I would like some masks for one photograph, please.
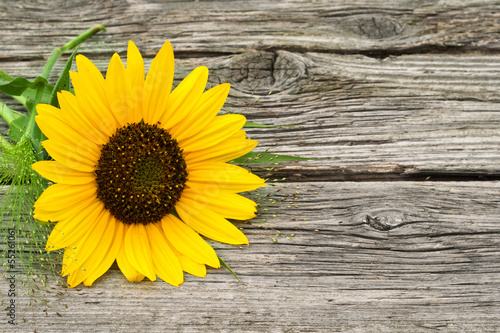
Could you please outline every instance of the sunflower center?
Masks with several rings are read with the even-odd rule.
[[[102,148],[101,155],[96,168],[97,196],[116,219],[127,224],[141,223],[145,224],[157,222],[172,211],[184,188],[187,178],[186,164],[182,152],[177,143],[166,130],[159,128],[155,125],[140,123],[134,123],[123,127],[116,132]]]

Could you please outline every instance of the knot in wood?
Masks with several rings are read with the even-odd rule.
[[[367,224],[371,227],[377,230],[382,231],[388,231],[403,225],[404,223],[403,219],[396,215],[399,215],[396,211],[395,214],[380,216],[367,214],[364,219],[363,222]]]
[[[295,86],[299,80],[305,77],[307,72],[306,65],[299,56],[286,51],[270,52],[258,51],[260,52],[249,52],[232,57],[218,68],[213,69],[220,78],[221,82],[227,82],[231,84],[233,88],[242,92],[249,93],[256,95],[267,95],[271,92],[278,92]]]
[[[376,216],[366,215],[365,218],[364,222],[373,228],[380,231],[387,231],[393,228],[391,225],[387,224],[387,219]]]
[[[341,29],[347,32],[351,32],[357,35],[379,40],[401,35],[405,29],[404,25],[389,17],[378,15],[363,15],[346,19],[346,20],[342,22]]]

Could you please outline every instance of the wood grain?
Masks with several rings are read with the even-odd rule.
[[[176,84],[198,65],[210,68],[209,87],[227,81],[233,86],[223,112],[244,114],[251,121],[288,127],[248,129],[248,136],[261,142],[256,150],[320,159],[293,163],[248,164],[248,168],[269,180],[270,186],[248,195],[259,203],[259,217],[240,224],[252,245],[241,248],[214,243],[219,255],[232,267],[244,283],[240,284],[226,270],[210,270],[205,280],[189,276],[179,289],[160,281],[129,284],[115,266],[91,288],[64,289],[51,278],[43,304],[24,294],[18,294],[18,331],[58,332],[230,332],[499,332],[498,310],[500,295],[499,151],[500,51],[500,2],[487,0],[351,1],[149,1],[8,0],[0,2],[0,68],[13,76],[37,77],[55,46],[60,46],[94,24],[104,24],[109,30],[92,38],[79,49],[105,74],[111,54],[117,51],[124,59],[128,40],[133,39],[145,57],[146,69],[165,40],[171,40],[176,57]],[[55,80],[64,63],[65,56],[56,65],[51,80]],[[4,299],[6,281],[2,276],[1,292]],[[0,132],[7,134],[7,126],[0,122]],[[0,332],[12,330],[1,322]],[[20,109],[3,95],[9,106]],[[0,248],[5,248],[4,237],[0,237]]]
[[[225,81],[233,85],[224,111],[245,114],[249,120],[272,125],[295,125],[274,130],[264,129],[248,129],[249,136],[260,141],[259,150],[323,159],[321,170],[331,170],[347,179],[356,179],[357,174],[384,173],[391,177],[412,174],[433,175],[447,173],[459,175],[488,175],[493,178],[500,176],[498,147],[500,143],[498,132],[500,113],[497,106],[500,88],[500,80],[495,76],[500,70],[500,57],[472,55],[410,55],[379,60],[362,56],[309,53],[302,55],[282,51],[275,53],[250,52],[235,56],[179,60],[176,78],[181,79],[197,66],[208,65],[211,70],[209,86]],[[24,67],[4,66],[5,70],[20,74]],[[105,73],[108,63],[97,60],[98,67]],[[39,61],[38,72],[44,67]]]
[[[324,331],[351,332],[426,331],[473,332],[495,331],[499,322],[495,310],[500,304],[499,256],[500,252],[500,227],[497,216],[500,202],[498,182],[310,182],[274,184],[258,191],[252,197],[261,204],[260,215],[248,223],[239,223],[250,240],[251,246],[241,248],[215,244],[219,254],[233,269],[242,281],[242,286],[225,270],[210,270],[205,280],[186,275],[186,282],[179,289],[160,282],[128,283],[116,267],[99,279],[93,287],[65,290],[55,285],[46,296],[50,307],[37,303],[27,307],[28,298],[21,296],[18,301],[24,306],[18,311],[37,332],[58,332],[70,327],[73,332],[86,332],[89,323],[99,329],[95,332],[121,332],[138,325],[132,332],[198,331],[272,332],[303,332]]]
[[[187,57],[203,54],[239,53],[249,50],[261,50],[318,51],[342,53],[363,53],[377,57],[395,54],[434,51],[467,52],[471,50],[488,50],[496,52],[500,46],[495,33],[499,30],[498,14],[500,7],[498,2],[485,0],[468,3],[459,0],[437,1],[433,0],[351,1],[282,1],[278,2],[260,1],[174,1],[119,0],[105,1],[19,1],[10,0],[0,3],[0,18],[6,27],[2,35],[6,48],[6,59],[40,59],[44,53],[50,53],[54,44],[59,45],[80,32],[81,23],[89,25],[100,23],[108,27],[108,33],[91,45],[95,53],[111,53],[131,37],[148,45],[145,52],[150,56],[157,52],[152,47],[168,39]]]

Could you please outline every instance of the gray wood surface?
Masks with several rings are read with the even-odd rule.
[[[195,67],[204,64],[210,68],[209,86],[228,81],[233,86],[224,111],[244,114],[249,120],[272,125],[297,125],[292,127],[248,129],[249,136],[261,142],[256,150],[317,158],[322,160],[250,166],[257,174],[269,178],[270,186],[248,195],[260,203],[258,218],[239,225],[249,237],[250,245],[242,248],[214,243],[218,253],[241,278],[240,285],[228,271],[210,269],[205,279],[189,276],[179,289],[159,281],[129,284],[115,266],[91,287],[67,290],[49,281],[48,305],[19,294],[19,332],[295,332],[500,332],[500,227],[499,216],[500,142],[500,38],[500,1],[206,1],[196,2],[144,1],[8,0],[0,2],[0,68],[12,75],[38,76],[52,51],[97,22],[109,28],[85,43],[79,50],[105,71],[112,52],[125,56],[128,39],[134,40],[149,63],[165,40],[171,40],[176,56],[176,83]],[[6,321],[0,323],[0,332],[12,332]],[[53,80],[64,64],[64,58],[55,66]],[[2,296],[6,288],[2,277]]]

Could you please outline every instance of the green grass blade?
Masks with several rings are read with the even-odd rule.
[[[256,163],[264,163],[277,162],[292,161],[315,160],[319,160],[315,158],[307,158],[299,157],[288,155],[281,155],[269,153],[261,152],[250,152],[230,162],[233,163],[239,164]]]
[[[228,265],[219,257],[217,258],[219,259],[221,266],[222,266],[226,268],[238,281],[238,282],[242,283],[240,279],[238,277]]]

